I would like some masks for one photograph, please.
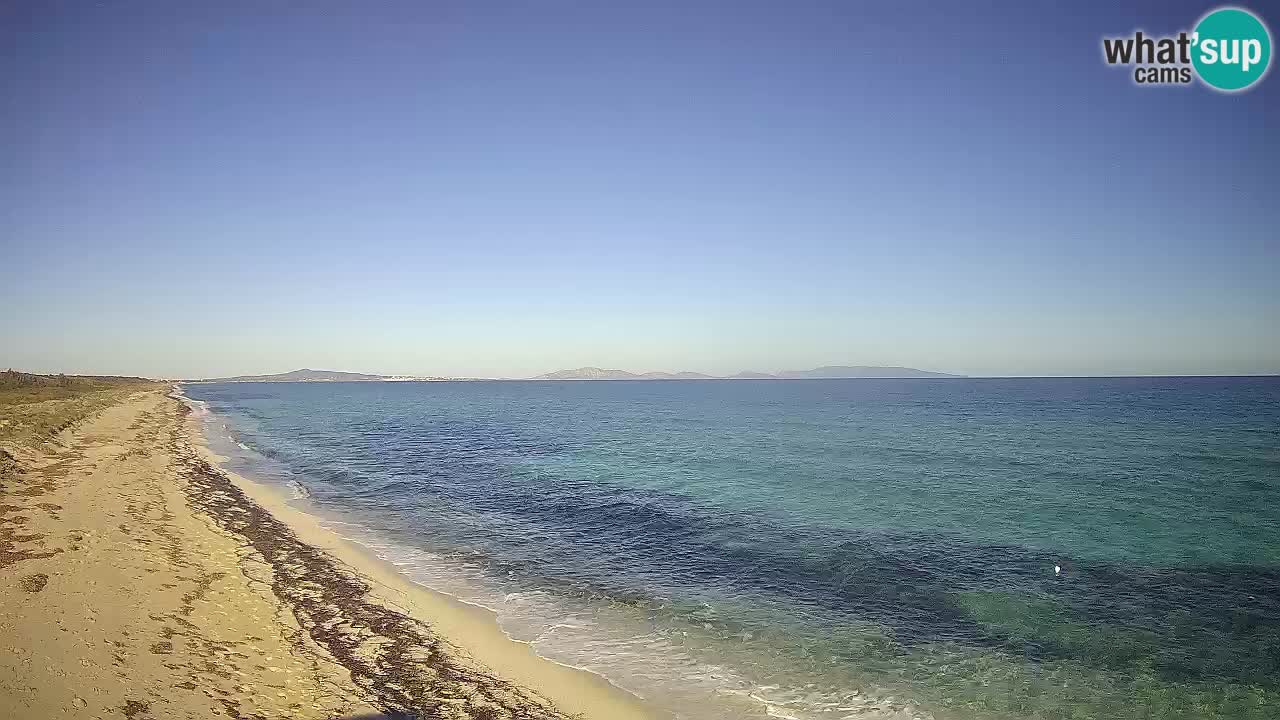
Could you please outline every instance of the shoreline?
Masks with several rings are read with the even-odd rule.
[[[189,408],[167,384],[71,394],[0,407],[0,440],[0,658],[0,717],[127,718],[131,720],[229,718],[323,720],[440,718],[444,720],[656,720],[667,717],[598,675],[557,664],[505,635],[491,614],[416,585],[284,501],[282,494],[217,468]]]
[[[189,493],[175,449],[183,440],[178,403],[165,396],[166,386],[134,386],[102,391],[92,389],[0,408],[0,418],[19,430],[4,437],[4,455],[12,460],[0,473],[0,673],[0,717],[128,718],[134,720],[223,717],[319,719],[382,717],[370,695],[352,682],[351,673],[315,642],[271,590],[272,566],[188,503]]]
[[[365,606],[364,613],[380,606],[389,616],[398,614],[427,633],[414,639],[398,638],[403,643],[426,645],[440,644],[434,650],[457,664],[445,673],[477,673],[470,681],[473,692],[484,692],[478,688],[490,684],[521,717],[542,717],[544,702],[549,702],[555,710],[588,720],[669,720],[671,716],[596,673],[537,655],[530,643],[514,639],[505,633],[493,611],[413,582],[389,562],[377,556],[373,550],[342,537],[322,524],[319,518],[291,505],[284,491],[222,468],[226,459],[210,449],[204,431],[184,395],[168,395],[184,409],[183,428],[191,450],[190,471],[217,492],[226,492],[229,485],[243,494],[244,499],[280,524],[287,534],[273,528],[273,535],[292,534],[301,548],[308,548],[330,558],[332,569],[347,582],[364,583],[360,600]],[[366,681],[374,685],[382,684],[375,675],[403,676],[405,668],[391,667],[392,672],[378,671]],[[324,559],[312,559],[311,573],[324,568]],[[391,701],[392,709],[403,711],[403,698]],[[227,507],[244,509],[244,503],[236,502]],[[521,690],[533,692],[523,697]]]

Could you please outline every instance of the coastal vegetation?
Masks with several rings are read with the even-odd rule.
[[[137,390],[155,387],[158,383],[138,377],[42,375],[21,372],[10,369],[0,373],[0,478],[20,470],[22,452],[47,441],[69,427]]]

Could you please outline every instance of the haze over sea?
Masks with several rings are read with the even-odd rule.
[[[204,407],[209,440],[237,472],[295,489],[299,504],[428,586],[495,609],[505,629],[552,659],[591,669],[690,720],[761,717],[1112,718],[1274,718],[1280,710],[1280,378],[1259,377],[621,382],[271,383],[187,384],[183,391]]]

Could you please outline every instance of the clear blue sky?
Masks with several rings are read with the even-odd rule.
[[[1254,91],[1229,97],[1200,87],[1141,88],[1101,61],[1101,36],[1188,30],[1212,3],[962,3],[734,2],[710,3],[314,3],[310,12],[286,12],[279,3],[7,3],[0,11],[0,363],[31,370],[201,376],[310,367],[423,374],[520,376],[578,365],[719,372],[888,363],[976,374],[1233,373],[1280,372],[1280,76],[1273,72]],[[1280,5],[1259,7],[1276,35]]]

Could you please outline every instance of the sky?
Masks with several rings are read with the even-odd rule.
[[[1102,63],[1101,37],[1188,31],[1213,3],[647,2],[479,2],[281,3],[61,2],[0,4],[0,364],[30,371],[203,377],[309,368],[429,375],[520,377],[584,364],[632,370],[769,371],[833,364],[896,365],[980,375],[1221,374],[1280,372],[1280,77],[1274,71],[1250,92],[1227,95],[1200,86],[1137,87],[1129,70]],[[1280,5],[1254,5],[1277,34]]]

